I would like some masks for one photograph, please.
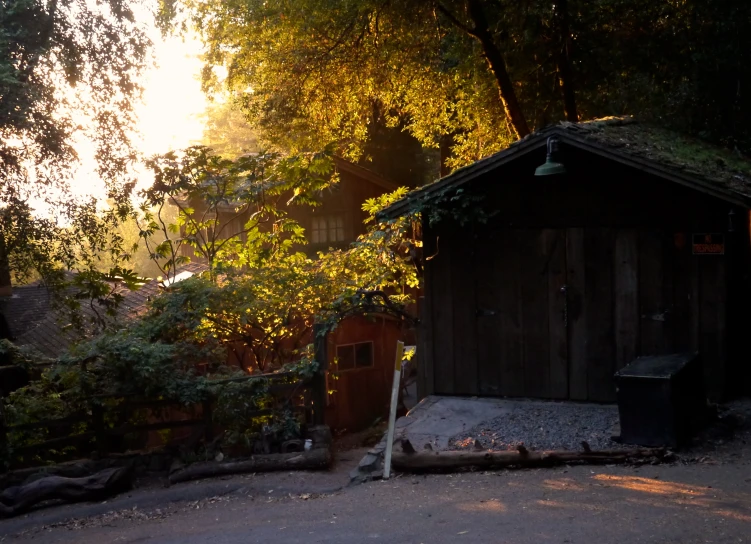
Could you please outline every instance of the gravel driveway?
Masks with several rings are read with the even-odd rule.
[[[617,406],[534,401],[534,402],[515,402],[508,413],[481,423],[449,439],[449,449],[454,450],[475,448],[475,440],[479,441],[483,449],[498,450],[514,449],[521,444],[532,450],[581,450],[584,440],[594,450],[625,449],[630,447],[614,442],[610,437],[619,435]]]

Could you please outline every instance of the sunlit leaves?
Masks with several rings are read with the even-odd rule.
[[[333,325],[361,290],[387,290],[396,302],[409,301],[409,289],[419,286],[420,241],[416,231],[416,216],[409,216],[381,224],[371,217],[369,231],[347,249],[323,253],[315,260],[294,251],[294,244],[302,241],[303,229],[297,224],[283,217],[278,218],[271,233],[255,226],[246,233],[246,240],[229,240],[230,252],[216,252],[215,273],[175,283],[166,294],[154,301],[152,312],[139,325],[150,336],[172,342],[187,342],[203,346],[216,345],[253,354],[244,360],[250,369],[268,370],[295,358],[295,351],[307,344],[314,322],[329,322]],[[407,194],[404,188],[392,193],[367,201],[363,208],[371,215]],[[272,244],[270,236],[282,242]]]
[[[317,194],[337,181],[330,151],[284,156],[277,153],[260,153],[231,160],[220,157],[204,146],[195,146],[178,153],[174,152],[151,158],[147,164],[154,174],[154,184],[143,192],[141,231],[143,239],[166,276],[174,275],[180,257],[188,251],[208,264],[211,276],[216,279],[217,270],[243,266],[256,267],[278,252],[286,252],[295,244],[305,243],[302,228],[286,216],[280,204],[293,202],[315,204]],[[163,216],[170,204],[178,207],[178,217],[173,221],[165,220]],[[157,234],[164,240],[157,244],[153,241]]]

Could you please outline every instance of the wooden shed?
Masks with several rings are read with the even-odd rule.
[[[354,432],[370,427],[377,419],[386,420],[388,413],[397,344],[399,340],[410,344],[414,342],[414,331],[409,329],[403,321],[387,315],[373,314],[368,316],[358,315],[350,316],[343,320],[335,330],[328,335],[328,348],[329,370],[327,374],[327,396],[326,422],[333,430]]]
[[[510,396],[606,402],[615,400],[614,373],[637,356],[699,351],[710,397],[720,399],[749,389],[751,310],[749,306],[749,208],[751,204],[751,165],[738,155],[625,118],[561,125],[545,129],[415,192],[382,212],[382,217],[395,217],[415,209],[423,209],[425,288],[418,345],[419,394]],[[557,140],[565,174],[535,176],[536,168],[546,161],[546,143],[551,136]]]

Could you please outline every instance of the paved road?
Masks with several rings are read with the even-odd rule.
[[[751,464],[740,463],[721,465],[689,465],[629,467],[581,467],[422,476],[404,476],[388,482],[378,482],[337,490],[326,477],[292,474],[259,476],[212,483],[206,494],[228,492],[220,497],[163,505],[159,513],[153,512],[162,491],[150,492],[148,502],[142,494],[132,498],[144,506],[125,515],[98,516],[82,522],[43,529],[33,526],[48,520],[53,510],[38,512],[25,519],[0,522],[0,541],[16,543],[35,542],[92,544],[121,543],[199,544],[296,543],[439,543],[484,542],[497,544],[552,543],[590,544],[623,543],[728,543],[751,542]],[[173,499],[182,495],[190,499],[204,484],[186,484],[163,491]],[[20,528],[26,532],[20,536],[10,536]],[[319,495],[315,493],[329,486],[329,492]]]

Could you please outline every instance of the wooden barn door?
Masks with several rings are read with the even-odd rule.
[[[477,261],[476,279],[478,392],[483,395],[524,396],[543,398],[566,398],[568,394],[567,342],[565,306],[566,264],[566,229],[502,229],[491,234],[486,246],[493,249]]]
[[[692,269],[680,264],[691,260],[689,248],[676,249],[672,234],[658,229],[588,227],[549,229],[503,229],[483,234],[479,245],[488,252],[461,259],[452,254],[452,263],[463,263],[457,278],[475,277],[474,293],[463,295],[453,307],[453,335],[441,335],[453,339],[450,358],[446,349],[437,349],[436,358],[445,361],[436,384],[436,392],[611,402],[615,400],[614,373],[640,355],[655,355],[696,348],[703,327],[699,322],[699,297],[696,276],[691,271],[700,264],[713,270],[722,264],[719,260],[694,263]],[[722,312],[723,304],[700,303],[708,307],[707,314],[715,316]],[[708,342],[720,335],[707,333]],[[714,292],[708,289],[702,301]],[[719,277],[706,272],[707,279]],[[469,316],[476,311],[476,321]]]
[[[673,284],[673,259],[672,237],[660,229],[610,228],[567,228],[567,291],[569,382],[569,399],[611,403],[616,397],[614,373],[640,355],[655,355],[673,352],[675,347],[672,341],[674,325],[686,314],[673,299],[687,298]]]
[[[638,312],[636,256],[638,251],[636,232],[632,230],[619,230],[608,228],[569,228],[567,232],[567,304],[569,351],[569,398],[574,400],[613,401],[615,394],[613,376],[617,368],[635,356],[635,339],[631,338],[638,326]]]

